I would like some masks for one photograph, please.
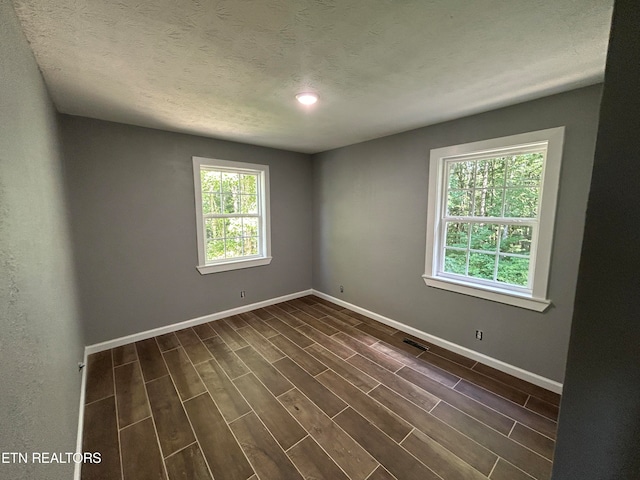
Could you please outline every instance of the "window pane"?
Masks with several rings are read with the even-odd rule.
[[[527,286],[528,282],[529,264],[529,259],[516,257],[502,256],[499,257],[497,281],[498,281],[514,285],[523,286]]]
[[[222,213],[222,196],[219,194],[213,194],[212,197],[212,213],[218,214]]]
[[[241,189],[242,193],[249,194],[257,194],[257,175],[249,175],[243,174],[245,175],[240,175],[240,179]]]
[[[212,219],[205,219],[205,236],[206,240],[212,239],[215,238]]]
[[[446,272],[458,274],[465,275],[466,267],[466,259],[467,253],[464,251],[445,249],[445,258],[444,271]]]
[[[232,173],[222,172],[222,193],[238,193],[240,189],[239,178],[239,174]]]
[[[496,217],[500,217],[502,214],[502,201],[503,189],[477,189],[475,192],[474,216],[487,217],[487,216]]]
[[[507,159],[505,156],[491,159],[481,160],[476,163],[476,173],[475,184],[477,188],[503,187],[505,180],[505,174]]]
[[[259,253],[258,250],[258,238],[256,237],[247,237],[243,239],[244,243],[244,254],[245,256],[250,255],[256,255]]]
[[[539,189],[535,187],[530,188],[512,188],[506,189],[505,196],[505,217],[524,218],[536,218],[538,207]]]
[[[449,170],[449,189],[465,189],[472,188],[474,184],[474,176],[475,162],[471,161],[467,162],[451,162]]]
[[[467,248],[468,244],[469,223],[461,223],[447,222],[446,227],[446,246],[458,247]]]
[[[471,202],[472,196],[471,191],[462,190],[449,190],[447,201],[447,216],[471,216]]]
[[[219,193],[203,193],[202,198],[203,214],[218,214],[222,213],[221,202],[221,197]]]
[[[242,236],[242,218],[227,218],[226,233],[225,237],[238,237]]]
[[[201,175],[201,180],[202,192],[219,192],[221,183],[221,174],[219,171],[211,170],[201,169],[200,173]]]
[[[242,238],[227,238],[225,242],[226,252],[226,258],[233,258],[242,256]]]
[[[229,214],[238,213],[238,204],[237,206],[238,201],[237,196],[233,194],[222,194],[222,201],[223,213]]]
[[[205,219],[206,234],[206,238],[209,239],[223,238],[225,236],[224,231],[225,223],[225,219],[215,218],[211,218],[209,219]]]
[[[243,218],[243,236],[252,237],[258,236],[258,218]]]
[[[483,250],[494,252],[497,250],[497,242],[499,225],[495,224],[473,224],[471,230],[471,236],[470,249]]]
[[[495,265],[495,255],[478,253],[470,253],[469,262],[468,275],[472,277],[493,280],[493,276]]]
[[[207,242],[206,253],[206,260],[209,261],[217,260],[225,258],[224,241],[225,240],[220,239],[216,240],[211,240]]]
[[[525,255],[529,255],[531,245],[533,228],[529,226],[517,225],[510,225],[506,226],[502,226],[500,252],[507,253],[513,253]]]
[[[209,193],[203,193],[202,196],[202,206],[203,212],[204,214],[208,214],[213,213],[212,201],[212,197],[213,195]]]
[[[241,213],[246,214],[258,214],[257,195],[241,195],[240,197],[241,209]]]
[[[542,175],[542,171],[544,160],[544,156],[541,152],[512,156],[508,163],[508,172],[507,185],[514,186],[536,186],[540,184]]]

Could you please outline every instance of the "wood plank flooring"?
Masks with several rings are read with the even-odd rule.
[[[475,480],[550,479],[560,396],[314,296],[308,296],[90,355],[88,362],[83,450],[102,453],[102,463],[83,465],[81,479],[256,480],[408,480],[412,479]],[[403,342],[407,338],[428,346],[427,352]]]

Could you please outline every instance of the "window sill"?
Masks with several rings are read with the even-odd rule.
[[[271,255],[267,257],[264,257],[240,260],[228,261],[229,262],[195,266],[201,275],[216,273],[259,266],[271,264],[272,259]]]
[[[491,289],[468,283],[453,281],[453,280],[430,276],[426,274],[422,276],[427,286],[438,288],[505,304],[536,311],[541,312],[545,311],[550,304],[550,300],[531,297],[508,291],[497,289]]]

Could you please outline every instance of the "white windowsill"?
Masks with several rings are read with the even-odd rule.
[[[226,271],[248,268],[270,264],[272,260],[271,255],[266,257],[255,258],[249,259],[237,260],[207,265],[200,265],[196,266],[201,275],[216,273]]]
[[[427,286],[438,288],[459,293],[489,300],[535,311],[542,312],[551,304],[550,300],[532,297],[516,293],[498,289],[490,289],[486,287],[481,287],[473,284],[435,277],[426,274],[422,276]]]

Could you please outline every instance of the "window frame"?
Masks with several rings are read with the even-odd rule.
[[[425,272],[422,276],[427,286],[438,288],[515,306],[542,312],[550,305],[551,301],[548,297],[548,285],[560,175],[565,126],[458,145],[433,149],[430,153],[429,166],[429,183],[426,240]],[[537,218],[538,229],[534,229],[530,254],[530,289],[503,285],[496,282],[444,274],[440,271],[444,260],[444,222],[446,201],[444,195],[446,191],[445,182],[448,182],[447,160],[458,159],[481,159],[541,144],[546,144],[546,156],[543,168],[540,190],[539,210]],[[485,223],[497,223],[488,219]]]
[[[196,223],[198,262],[196,267],[200,274],[208,274],[266,265],[272,262],[271,249],[270,212],[269,165],[256,164],[193,156],[193,165]],[[219,260],[214,262],[206,263],[205,227],[202,198],[201,167],[208,167],[215,170],[230,171],[237,173],[258,174],[258,213],[260,228],[258,247],[260,253],[256,255]]]

